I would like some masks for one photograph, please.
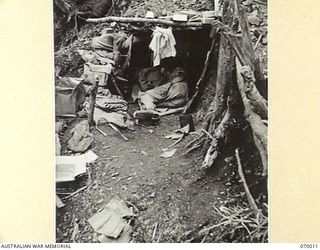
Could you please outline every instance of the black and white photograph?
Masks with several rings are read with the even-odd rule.
[[[55,134],[55,237],[57,243],[269,243],[268,184],[268,0],[53,0],[53,5]]]

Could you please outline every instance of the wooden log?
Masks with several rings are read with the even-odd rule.
[[[211,134],[215,128],[214,123],[221,120],[224,112],[227,107],[227,100],[231,84],[234,81],[233,76],[233,71],[235,66],[234,64],[235,56],[233,51],[228,41],[222,35],[220,39],[219,53],[217,74],[215,94],[215,98],[211,103],[209,109],[210,113],[206,120],[209,119],[205,128]]]
[[[187,150],[190,151],[201,146],[206,154],[202,167],[206,168],[211,166],[217,157],[223,143],[223,139],[228,132],[224,130],[231,119],[230,111],[227,104],[228,98],[230,94],[231,85],[234,81],[235,59],[235,55],[233,50],[229,43],[225,37],[221,36],[220,40],[218,62],[217,77],[216,82],[215,95],[214,99],[211,103],[208,110],[208,114],[205,119],[204,130],[213,136],[214,139],[210,138],[212,140],[205,140],[207,138],[203,132],[198,141],[202,143],[196,143],[191,149]],[[201,145],[204,140],[204,145]],[[224,3],[225,6],[228,1]]]
[[[142,18],[124,17],[106,16],[108,17],[98,18],[90,18],[86,19],[87,22],[92,23],[116,22],[121,23],[146,23],[159,25],[163,25],[177,27],[202,27],[211,25],[209,24],[204,24],[201,22],[176,22],[168,20],[162,19],[154,19]]]

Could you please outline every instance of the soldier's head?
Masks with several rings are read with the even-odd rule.
[[[181,67],[176,67],[173,71],[171,75],[171,80],[172,80],[179,77],[181,80],[185,80],[187,76],[186,71]]]

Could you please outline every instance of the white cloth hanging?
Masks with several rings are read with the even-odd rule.
[[[160,63],[161,59],[171,57],[175,57],[176,55],[176,50],[175,48],[176,42],[172,32],[172,28],[163,29],[165,28],[156,27],[153,33],[153,37],[151,43],[150,41],[149,47],[153,52],[153,66],[157,66],[161,64]]]

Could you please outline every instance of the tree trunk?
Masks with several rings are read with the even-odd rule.
[[[202,167],[210,167],[223,149],[227,138],[233,136],[232,129],[236,123],[237,112],[244,113],[244,117],[249,123],[252,129],[253,133],[254,142],[260,153],[263,167],[263,175],[267,175],[267,100],[257,91],[255,73],[260,73],[260,69],[256,69],[255,57],[249,31],[246,15],[244,8],[240,5],[238,0],[225,1],[223,24],[228,29],[222,29],[220,40],[218,67],[215,98],[210,105],[203,129],[204,133],[196,140],[190,143],[188,146],[193,146],[188,152],[201,146],[206,152]],[[238,30],[238,24],[242,33],[241,38],[230,31]],[[240,99],[244,102],[242,106]],[[233,105],[230,105],[232,99]],[[236,54],[237,60],[234,58]]]
[[[204,152],[206,152],[205,159],[202,165],[205,168],[210,167],[216,159],[221,148],[224,143],[224,139],[228,132],[228,128],[230,128],[231,117],[231,113],[228,107],[228,98],[230,95],[231,84],[235,82],[235,54],[227,39],[223,36],[220,36],[220,40],[218,60],[217,76],[214,100],[210,104],[203,128],[207,132],[202,132],[201,136],[187,145],[190,149],[186,152],[188,153],[196,149],[201,147]],[[224,4],[227,5],[228,1]],[[228,14],[226,18],[229,18]]]
[[[218,156],[225,144],[226,138],[230,134],[230,130],[236,121],[233,116],[233,113],[229,104],[230,100],[235,100],[235,96],[236,92],[232,91],[232,87],[235,87],[235,54],[230,44],[224,36],[221,36],[220,42],[219,53],[217,78],[216,81],[215,96],[214,100],[211,102],[204,126],[204,132],[196,142],[192,149],[197,148],[201,146],[206,153],[202,166],[204,168],[210,167],[214,162]]]
[[[246,119],[249,123],[252,129],[255,144],[259,151],[261,158],[263,167],[263,171],[262,175],[265,176],[267,175],[267,129],[266,120],[263,120],[259,112],[260,110],[265,108],[265,101],[262,96],[260,96],[255,87],[255,82],[252,70],[247,66],[241,66],[238,59],[236,63],[237,69],[237,81],[238,85],[242,98],[244,106],[244,115]]]

